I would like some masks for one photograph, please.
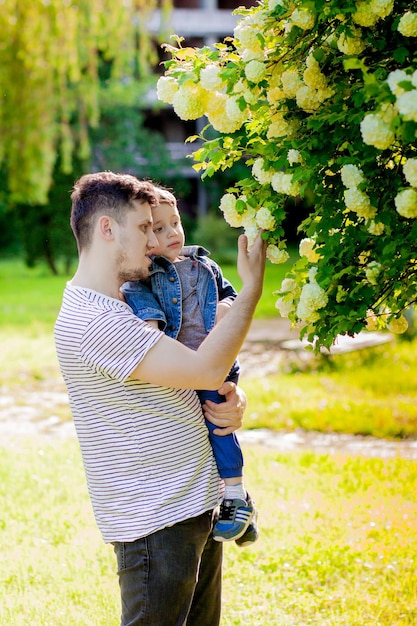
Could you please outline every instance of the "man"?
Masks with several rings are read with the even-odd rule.
[[[220,482],[195,388],[217,389],[228,396],[228,402],[218,405],[207,402],[204,406],[205,416],[223,428],[220,433],[233,432],[240,424],[242,401],[231,383],[221,384],[237,355],[249,328],[253,313],[261,294],[265,259],[265,244],[259,237],[249,254],[245,236],[239,239],[238,266],[243,286],[229,312],[195,352],[137,318],[120,297],[120,287],[125,282],[147,277],[152,249],[158,244],[152,229],[152,207],[156,202],[153,186],[132,176],[103,172],[84,176],[75,184],[72,199],[71,225],[78,244],[79,264],[74,277],[66,288],[55,329],[58,358],[67,387],[84,463],[89,491],[97,523],[105,541],[113,543],[118,562],[122,604],[122,625],[171,626],[216,626],[220,621],[221,544],[212,540],[213,512],[221,496]]]

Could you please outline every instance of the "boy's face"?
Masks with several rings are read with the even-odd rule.
[[[161,203],[156,207],[152,209],[153,223],[153,231],[156,236],[159,245],[152,249],[152,254],[163,256],[172,261],[177,260],[185,241],[185,237],[179,213],[177,208],[165,203]]]

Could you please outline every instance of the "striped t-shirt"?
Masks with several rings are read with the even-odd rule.
[[[219,478],[199,400],[194,391],[162,387],[129,378],[130,374],[163,334],[136,317],[125,303],[88,289],[69,285],[65,289],[62,306],[55,327],[55,340],[60,367],[67,387],[73,416],[82,454],[89,492],[96,520],[105,542],[131,541],[188,518],[196,516],[216,506],[219,500]]]

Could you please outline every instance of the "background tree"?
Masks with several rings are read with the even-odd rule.
[[[5,161],[11,202],[42,205],[46,204],[58,153],[62,172],[69,173],[72,169],[72,158],[75,153],[81,161],[89,158],[88,128],[97,126],[100,114],[99,97],[99,75],[100,61],[104,60],[111,66],[109,80],[129,82],[145,75],[153,51],[146,30],[146,13],[156,7],[157,0],[132,0],[120,3],[109,0],[31,0],[4,0],[1,5],[0,18],[0,164]],[[161,0],[162,9],[169,9],[171,0]]]
[[[151,146],[139,112],[145,93],[156,80],[151,71],[156,59],[155,45],[146,31],[147,14],[160,3],[164,11],[170,11],[171,0],[160,2],[139,0],[121,3],[99,0],[70,1],[58,0],[27,2],[4,0],[0,13],[0,159],[2,178],[0,193],[0,221],[4,226],[6,235],[0,243],[1,249],[10,253],[21,247],[26,263],[31,266],[41,260],[45,261],[54,274],[63,266],[67,272],[76,251],[68,222],[69,191],[75,178],[92,168],[125,169],[129,163],[131,171],[140,153],[139,147]],[[165,146],[155,146],[157,137],[152,144],[158,149],[147,154],[156,157],[146,164],[150,172],[168,160]]]
[[[391,0],[358,0],[349,4],[334,0],[266,0],[250,10],[237,10],[242,16],[229,42],[199,49],[176,46],[166,46],[172,57],[166,64],[166,72],[157,85],[160,99],[171,104],[181,119],[196,119],[206,114],[210,122],[199,137],[205,144],[193,154],[203,178],[228,169],[238,161],[246,166],[246,174],[222,197],[221,208],[231,226],[243,226],[251,240],[259,227],[265,229],[270,261],[280,263],[287,259],[284,227],[289,198],[312,196],[314,207],[307,219],[298,221],[304,236],[300,244],[300,257],[278,291],[277,309],[301,327],[301,334],[320,345],[330,346],[337,334],[352,334],[365,327],[384,327],[400,332],[408,326],[402,313],[417,297],[417,144],[417,3]],[[206,134],[209,127],[219,131],[214,140]]]

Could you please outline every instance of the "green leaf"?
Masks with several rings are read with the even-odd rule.
[[[404,63],[409,56],[409,50],[405,47],[400,47],[393,51],[393,57],[395,61],[401,65]]]

